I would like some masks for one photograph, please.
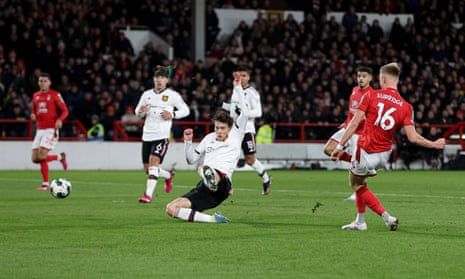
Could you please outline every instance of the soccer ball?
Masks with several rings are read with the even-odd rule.
[[[57,178],[52,181],[50,185],[50,192],[52,196],[56,198],[61,199],[68,197],[71,192],[72,186],[71,182],[63,178]]]

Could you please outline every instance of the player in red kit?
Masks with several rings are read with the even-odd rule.
[[[372,69],[367,67],[360,67],[357,71],[357,81],[358,85],[352,88],[352,92],[349,99],[349,107],[348,114],[346,119],[339,130],[332,135],[325,145],[323,150],[326,155],[330,156],[340,141],[347,127],[354,115],[359,105],[362,98],[365,94],[374,89],[369,85],[372,80]],[[356,130],[354,134],[344,147],[344,153],[340,159],[344,161],[351,162],[351,151],[357,143],[359,136],[363,130],[364,120],[362,120]],[[355,193],[354,193],[345,200],[355,200]],[[373,171],[370,175],[375,175],[377,171]]]
[[[339,160],[343,154],[344,146],[355,132],[360,122],[365,119],[364,128],[357,144],[352,152],[352,156],[350,172],[350,184],[356,195],[356,205],[358,212],[356,218],[352,223],[341,227],[345,230],[367,230],[367,225],[365,219],[365,212],[366,206],[382,217],[387,227],[391,230],[397,230],[399,222],[397,218],[389,214],[384,208],[375,194],[367,188],[367,178],[371,171],[386,165],[392,151],[394,133],[399,129],[403,128],[410,142],[428,148],[443,149],[445,144],[444,137],[432,142],[417,133],[413,119],[413,108],[406,100],[401,97],[397,89],[401,69],[397,63],[391,63],[380,67],[379,80],[382,89],[369,92],[364,95],[356,112],[341,140],[331,155],[332,160]]]
[[[37,131],[32,144],[32,162],[39,164],[42,176],[42,185],[36,190],[49,190],[49,171],[48,162],[58,160],[63,166],[64,170],[67,170],[66,154],[63,152],[59,154],[49,155],[49,152],[54,149],[58,141],[59,135],[59,129],[62,128],[63,122],[68,115],[68,109],[60,93],[50,89],[51,83],[50,75],[46,73],[40,73],[38,81],[39,91],[34,93],[31,119],[36,121],[36,127]]]

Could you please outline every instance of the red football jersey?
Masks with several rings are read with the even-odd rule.
[[[373,90],[364,95],[358,108],[365,112],[365,125],[361,136],[359,140],[359,146],[369,153],[388,151],[392,149],[393,137],[396,131],[404,126],[414,125],[413,116],[413,109],[411,105],[401,97],[398,91],[392,88],[385,88],[387,89]]]
[[[348,125],[352,119],[356,111],[357,110],[362,98],[365,94],[374,89],[370,86],[367,87],[361,90],[359,86],[355,86],[352,90],[352,92],[349,101],[349,108],[348,115],[344,123],[345,123],[344,126],[346,129]],[[355,134],[361,134],[362,131],[364,126],[364,120],[362,120],[357,128],[355,132]]]
[[[33,102],[32,113],[36,115],[36,120],[37,128],[40,129],[55,128],[55,124],[57,119],[65,120],[68,115],[68,109],[60,93],[51,89],[46,92],[39,92],[34,93],[33,98]],[[61,113],[58,116],[58,110]]]

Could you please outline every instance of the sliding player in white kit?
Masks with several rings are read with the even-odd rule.
[[[144,196],[139,198],[139,202],[144,203],[150,203],[159,178],[161,177],[165,179],[165,191],[170,192],[172,188],[172,179],[175,172],[163,170],[160,166],[168,149],[169,139],[173,119],[178,119],[186,117],[189,113],[189,108],[179,93],[167,87],[169,79],[169,70],[167,67],[157,66],[153,76],[154,88],[148,90],[143,93],[135,110],[136,115],[140,117],[145,117],[142,139],[142,159],[145,172],[148,174]]]
[[[228,223],[231,221],[218,212],[211,215],[201,212],[216,207],[229,197],[232,192],[232,185],[231,178],[241,153],[241,144],[245,127],[247,122],[247,110],[243,90],[241,86],[241,77],[238,72],[234,72],[234,91],[233,95],[238,94],[238,99],[239,115],[235,122],[228,111],[220,109],[215,113],[214,120],[214,127],[215,131],[206,135],[201,141],[198,146],[194,148],[192,144],[193,134],[193,129],[188,129],[184,130],[184,136],[186,159],[189,164],[193,164],[199,161],[203,156],[203,165],[198,170],[201,180],[194,189],[182,196],[170,202],[166,207],[167,214],[172,217],[191,222]]]

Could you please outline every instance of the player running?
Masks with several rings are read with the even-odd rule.
[[[61,162],[64,170],[67,170],[66,154],[63,152],[59,154],[49,154],[50,151],[54,149],[59,139],[59,129],[61,129],[64,121],[69,114],[68,109],[60,93],[57,91],[50,89],[51,83],[51,76],[47,73],[40,73],[38,80],[39,90],[33,94],[31,119],[36,121],[37,130],[32,145],[32,162],[40,165],[40,169],[42,177],[42,184],[36,190],[49,190],[49,169],[48,162],[57,160]]]

